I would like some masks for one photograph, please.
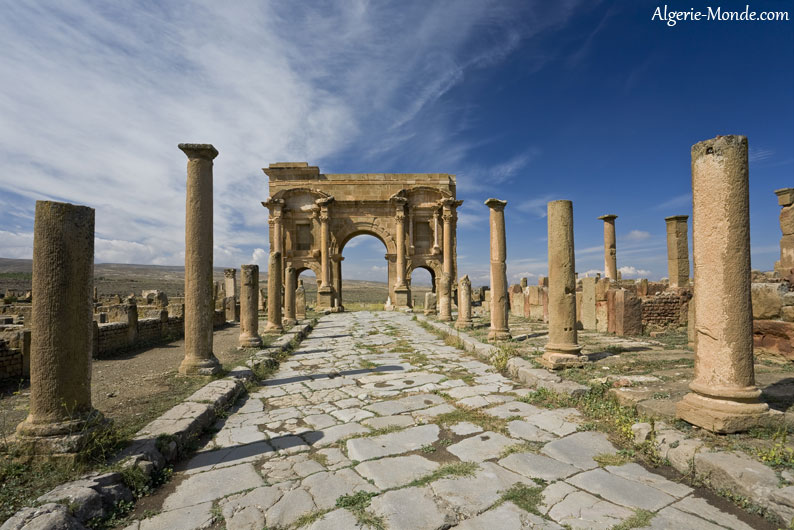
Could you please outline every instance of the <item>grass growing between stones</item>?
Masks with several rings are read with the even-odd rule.
[[[502,493],[500,503],[507,502],[511,502],[520,508],[530,513],[541,516],[541,514],[538,508],[542,501],[542,496],[543,486],[530,486],[523,483],[517,483],[509,489]]]
[[[511,454],[518,453],[524,453],[528,452],[535,453],[539,453],[540,449],[543,447],[544,443],[538,442],[525,441],[525,442],[514,444],[503,449],[500,454],[499,459],[505,458]]]
[[[641,509],[637,509],[633,515],[619,524],[612,527],[612,530],[627,530],[645,527],[649,525],[655,514],[647,510]]]
[[[457,462],[455,463],[447,464],[440,467],[431,473],[409,483],[406,487],[421,487],[440,479],[452,477],[471,477],[480,468],[475,462]]]
[[[594,456],[592,459],[598,463],[600,467],[613,466],[619,466],[628,463],[632,461],[633,451],[619,450],[616,454],[602,453]]]
[[[417,352],[413,352],[406,355],[401,355],[400,358],[406,362],[410,364],[415,366],[425,364],[429,362],[429,358],[425,354]]]
[[[356,518],[357,522],[360,527],[364,527],[369,526],[378,530],[386,530],[385,522],[382,517],[373,515],[365,510],[370,506],[372,498],[378,495],[378,493],[370,492],[360,491],[353,494],[340,496],[336,501],[336,507],[348,509]]]
[[[458,408],[457,410],[439,415],[436,419],[436,422],[444,426],[448,426],[463,422],[468,422],[476,425],[487,431],[492,431],[502,433],[506,433],[507,420],[490,415],[479,409],[474,409]]]

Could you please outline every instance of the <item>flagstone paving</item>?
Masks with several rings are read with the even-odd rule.
[[[646,511],[653,515],[644,528],[743,529],[751,526],[695,496],[693,490],[634,464],[600,467],[595,457],[618,452],[603,433],[577,430],[585,422],[575,409],[546,410],[518,401],[528,390],[421,328],[407,313],[357,312],[326,315],[279,371],[216,424],[217,433],[173,476],[174,486],[164,498],[160,513],[127,526],[129,530],[223,528],[230,530],[306,528],[310,530],[368,528],[430,530],[447,528],[501,530],[529,528],[609,528]]]

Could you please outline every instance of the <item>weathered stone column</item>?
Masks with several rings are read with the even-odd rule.
[[[264,333],[283,333],[282,316],[282,273],[281,269],[282,259],[280,252],[271,252],[269,257],[268,270],[268,309],[267,322]]]
[[[333,200],[332,196],[315,201],[320,208],[320,213],[319,217],[321,228],[320,248],[321,254],[321,286],[318,288],[317,301],[318,308],[329,309],[333,306],[333,288],[331,284],[330,249],[330,229],[329,225],[330,219],[328,207]]]
[[[686,287],[689,285],[690,269],[688,251],[688,240],[687,215],[678,215],[665,218],[666,223],[669,283],[670,288]]]
[[[455,235],[454,222],[456,217],[455,208],[463,202],[449,198],[441,200],[443,227],[443,256],[442,269],[443,273],[440,279],[440,289],[438,289],[438,303],[439,320],[444,321],[452,321],[452,294],[455,270],[454,272]]]
[[[35,212],[32,283],[34,294],[30,326],[32,331],[30,363],[30,402],[29,415],[17,428],[18,439],[31,447],[33,453],[73,453],[79,451],[93,423],[101,421],[101,415],[91,405],[91,364],[93,316],[92,294],[94,247],[94,209],[65,203],[37,201]]]
[[[242,347],[258,347],[262,345],[262,341],[259,335],[258,303],[259,293],[259,267],[255,264],[249,265],[241,265],[241,277],[240,304],[241,308],[239,345]]]
[[[306,317],[306,301],[305,288],[303,284],[303,280],[298,279],[298,285],[295,292],[296,319],[300,320],[304,320]]]
[[[336,305],[340,312],[344,311],[342,296],[342,263],[345,259],[341,254],[337,254],[331,257],[331,259],[334,264],[333,269],[334,277],[333,286]]]
[[[458,318],[455,324],[455,329],[468,329],[473,327],[473,323],[471,313],[471,284],[468,275],[464,275],[458,282]]]
[[[440,218],[440,208],[434,210],[433,215],[433,239],[434,237],[433,246],[430,253],[437,254],[441,252],[441,249],[439,245],[439,232],[441,229],[439,222]]]
[[[775,270],[784,278],[794,282],[794,188],[782,188],[774,191],[778,198],[778,203],[782,208],[779,219],[782,235],[780,242],[780,261],[775,263]]]
[[[237,297],[236,280],[236,269],[232,268],[224,269],[224,288],[226,297]]]
[[[213,353],[213,320],[214,314],[212,273],[213,269],[213,160],[219,153],[211,144],[179,144],[179,148],[188,156],[186,194],[185,285],[185,357],[179,368],[179,373],[210,375],[220,371],[220,363]]]
[[[407,203],[407,199],[403,197],[393,197],[391,200],[395,207],[395,228],[396,250],[396,276],[394,288],[395,299],[392,301],[394,306],[398,309],[406,309],[410,307],[410,291],[405,281],[406,271],[406,264],[405,249],[406,245],[405,234],[405,206]]]
[[[676,413],[679,418],[714,432],[726,433],[747,430],[768,415],[768,405],[760,401],[760,390],[755,386],[750,281],[750,258],[748,145],[746,136],[719,136],[692,146],[693,230],[695,328],[695,374],[688,394],[677,404]]]
[[[616,244],[615,219],[619,216],[612,214],[597,217],[604,221],[604,246],[605,268],[605,276],[613,281],[619,280],[616,263]]]
[[[511,337],[508,326],[506,260],[506,245],[504,209],[508,202],[489,197],[484,204],[490,208],[489,218],[490,226],[490,282],[491,304],[490,312],[491,324],[488,336],[489,341],[507,340]]]
[[[548,285],[548,319],[549,339],[540,362],[549,369],[559,369],[579,365],[583,362],[580,353],[582,347],[578,345],[576,326],[576,294],[573,220],[572,202],[566,199],[548,202],[548,264],[549,268]]]
[[[297,279],[296,269],[292,266],[288,265],[285,270],[284,301],[284,315],[283,324],[284,328],[289,329],[297,323],[295,294]]]

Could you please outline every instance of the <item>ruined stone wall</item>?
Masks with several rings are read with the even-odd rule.
[[[656,327],[660,328],[679,327],[687,324],[688,305],[692,295],[691,291],[687,290],[681,290],[679,291],[664,291],[658,294],[641,298],[642,310],[642,323],[644,327]]]
[[[21,350],[10,348],[8,343],[4,340],[0,339],[0,380],[14,379],[22,377],[23,359]]]
[[[4,305],[0,304],[0,315],[17,316],[22,317],[23,320],[29,322],[30,320],[32,309],[32,305],[28,304],[18,304]]]

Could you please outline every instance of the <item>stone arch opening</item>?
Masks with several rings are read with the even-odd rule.
[[[334,286],[340,299],[345,299],[342,294],[344,290],[344,277],[351,278],[369,277],[375,281],[383,281],[387,287],[393,283],[392,277],[393,269],[390,265],[389,254],[384,252],[387,248],[386,244],[378,234],[370,231],[363,230],[349,234],[341,241],[338,254],[339,258],[334,262],[335,270],[340,276]],[[382,298],[385,309],[390,307],[390,295],[388,287]],[[352,293],[346,300],[356,299],[361,300],[357,296],[352,298]],[[345,264],[350,264],[344,270]]]

